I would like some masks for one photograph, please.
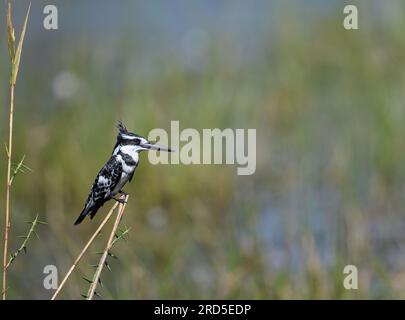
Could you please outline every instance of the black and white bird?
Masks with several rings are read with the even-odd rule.
[[[134,133],[129,132],[120,121],[118,127],[119,131],[117,136],[117,140],[113,150],[112,156],[109,160],[99,172],[95,180],[83,210],[74,224],[79,225],[88,214],[92,220],[100,207],[106,202],[112,199],[121,202],[121,199],[114,198],[118,193],[125,194],[122,189],[127,182],[132,180],[136,168],[139,162],[139,152],[153,150],[172,152],[170,148],[151,143],[146,139]]]

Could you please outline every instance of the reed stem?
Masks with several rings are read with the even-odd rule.
[[[10,86],[10,102],[9,125],[9,137],[7,151],[7,169],[6,192],[6,203],[5,214],[4,237],[3,262],[3,267],[2,290],[2,299],[6,300],[7,283],[8,253],[8,244],[10,224],[10,202],[11,180],[12,142],[13,142],[13,124],[14,102],[14,90],[15,86],[11,81]]]
[[[114,204],[114,205],[110,210],[107,215],[94,233],[90,238],[84,247],[75,260],[65,276],[62,281],[59,285],[52,297],[51,300],[55,300],[71,274],[77,266],[80,261],[85,253],[108,221],[116,208],[118,206],[118,202]]]
[[[101,257],[92,281],[87,294],[87,300],[92,300],[94,296],[96,288],[100,280],[101,273],[106,262],[107,257],[114,243],[114,239],[119,225],[122,219],[125,209],[128,198],[128,194],[124,198],[125,202],[124,204],[120,204],[118,213],[113,227],[105,249]]]

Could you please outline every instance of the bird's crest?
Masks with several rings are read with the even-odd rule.
[[[128,131],[121,121],[118,121],[117,127],[119,131],[117,137],[117,143],[128,140],[133,140],[139,138],[140,136],[134,133]]]
[[[119,134],[127,134],[128,132],[128,131],[124,125],[123,125],[122,121],[118,121],[117,127],[119,131]]]

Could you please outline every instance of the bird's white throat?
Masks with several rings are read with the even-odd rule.
[[[139,160],[139,155],[140,147],[135,145],[125,145],[127,146],[122,146],[119,150],[120,152],[125,154],[129,156],[137,163]]]

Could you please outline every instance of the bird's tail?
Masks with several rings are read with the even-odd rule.
[[[77,225],[81,223],[87,215],[88,213],[88,209],[86,206],[80,214],[78,218],[75,222],[74,225]]]
[[[93,219],[93,218],[99,209],[103,204],[104,203],[96,202],[90,205],[86,205],[76,221],[75,221],[74,225],[78,225],[79,224],[83,221],[86,216],[90,215],[90,218]]]

